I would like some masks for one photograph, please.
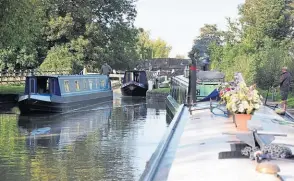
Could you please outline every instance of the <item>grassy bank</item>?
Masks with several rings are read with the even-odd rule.
[[[150,90],[150,92],[155,93],[170,93],[170,88],[160,88],[156,89]]]
[[[24,91],[24,85],[0,85],[0,94],[22,94]]]
[[[288,107],[290,108],[294,108],[294,94],[292,91],[290,94],[289,92],[288,99]],[[281,96],[279,90],[278,90],[275,96],[275,100],[273,101],[277,102],[281,102]],[[259,89],[259,92],[263,97],[265,101],[267,94],[268,91],[267,90],[263,90]],[[268,100],[271,101],[272,99],[272,97],[273,93],[269,92],[268,96]]]

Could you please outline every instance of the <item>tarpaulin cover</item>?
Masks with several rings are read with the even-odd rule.
[[[220,100],[219,93],[219,92],[216,88],[213,92],[203,99],[198,102],[201,102],[210,101],[210,99],[215,100]]]

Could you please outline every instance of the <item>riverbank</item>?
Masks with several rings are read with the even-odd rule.
[[[3,94],[1,95],[6,94],[22,94],[24,91],[24,85],[18,84],[20,85],[0,85],[0,95]]]
[[[271,103],[276,104],[280,104],[281,100],[281,96],[279,90],[277,90],[276,94],[274,96],[274,100],[272,100],[273,97],[273,93],[270,92],[268,95],[268,99],[267,101],[270,105]],[[287,102],[288,108],[294,109],[294,95],[291,91],[288,96],[288,98]],[[267,90],[263,90],[259,89],[260,94],[263,96],[264,100],[264,102],[267,96]]]
[[[16,103],[18,99],[19,95],[23,94],[24,90],[24,85],[1,85],[0,88],[0,104],[5,104]]]
[[[146,94],[146,99],[149,100],[149,99],[156,100],[162,100],[162,101],[166,100],[166,99],[170,92],[170,88],[160,88],[158,89],[148,90]]]

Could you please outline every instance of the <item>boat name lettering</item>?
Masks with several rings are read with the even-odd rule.
[[[196,89],[196,95],[198,95],[199,97],[200,93],[200,89]]]

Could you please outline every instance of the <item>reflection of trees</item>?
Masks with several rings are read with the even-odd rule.
[[[0,151],[1,173],[5,178],[0,180],[57,180],[103,180],[104,175],[103,173],[106,168],[103,165],[103,161],[101,158],[97,158],[97,147],[94,143],[99,142],[100,136],[100,132],[99,128],[83,141],[76,141],[75,144],[66,146],[60,150],[58,150],[56,144],[52,142],[46,142],[46,145],[37,145],[39,144],[32,145],[26,144],[26,137],[22,137],[19,132],[17,125],[17,117],[9,115],[10,116],[1,116],[0,129]],[[27,127],[28,132],[32,130],[32,128],[41,127],[43,122],[38,122],[34,123],[30,122],[31,127]],[[90,121],[96,121],[98,124],[103,118],[103,113],[100,112],[96,117],[93,116]],[[41,137],[43,138],[35,138],[35,142],[48,140],[48,138]],[[30,152],[30,146],[33,147],[34,152]],[[48,122],[43,125],[48,126]],[[52,124],[52,128],[57,125]]]
[[[8,178],[9,174],[14,176],[15,180],[20,180],[24,176],[17,174],[23,170],[27,167],[28,156],[24,153],[25,154],[20,154],[18,153],[23,153],[25,149],[25,140],[21,137],[20,136],[17,127],[17,120],[16,122],[17,117],[14,115],[1,115],[0,113],[0,150],[1,176],[1,180],[4,179]]]
[[[17,125],[17,117],[14,115],[2,115],[0,123],[0,163],[2,166],[0,172],[4,179],[0,180],[20,180],[24,181],[29,180],[119,180],[138,180],[138,168],[136,155],[137,139],[140,131],[145,124],[147,111],[146,104],[142,103],[131,106],[127,106],[117,107],[113,109],[109,108],[106,110],[97,110],[52,118],[32,118],[26,122],[21,122],[21,129]],[[39,135],[34,138],[29,139],[29,135],[35,128],[51,127],[51,133],[47,135]]]

